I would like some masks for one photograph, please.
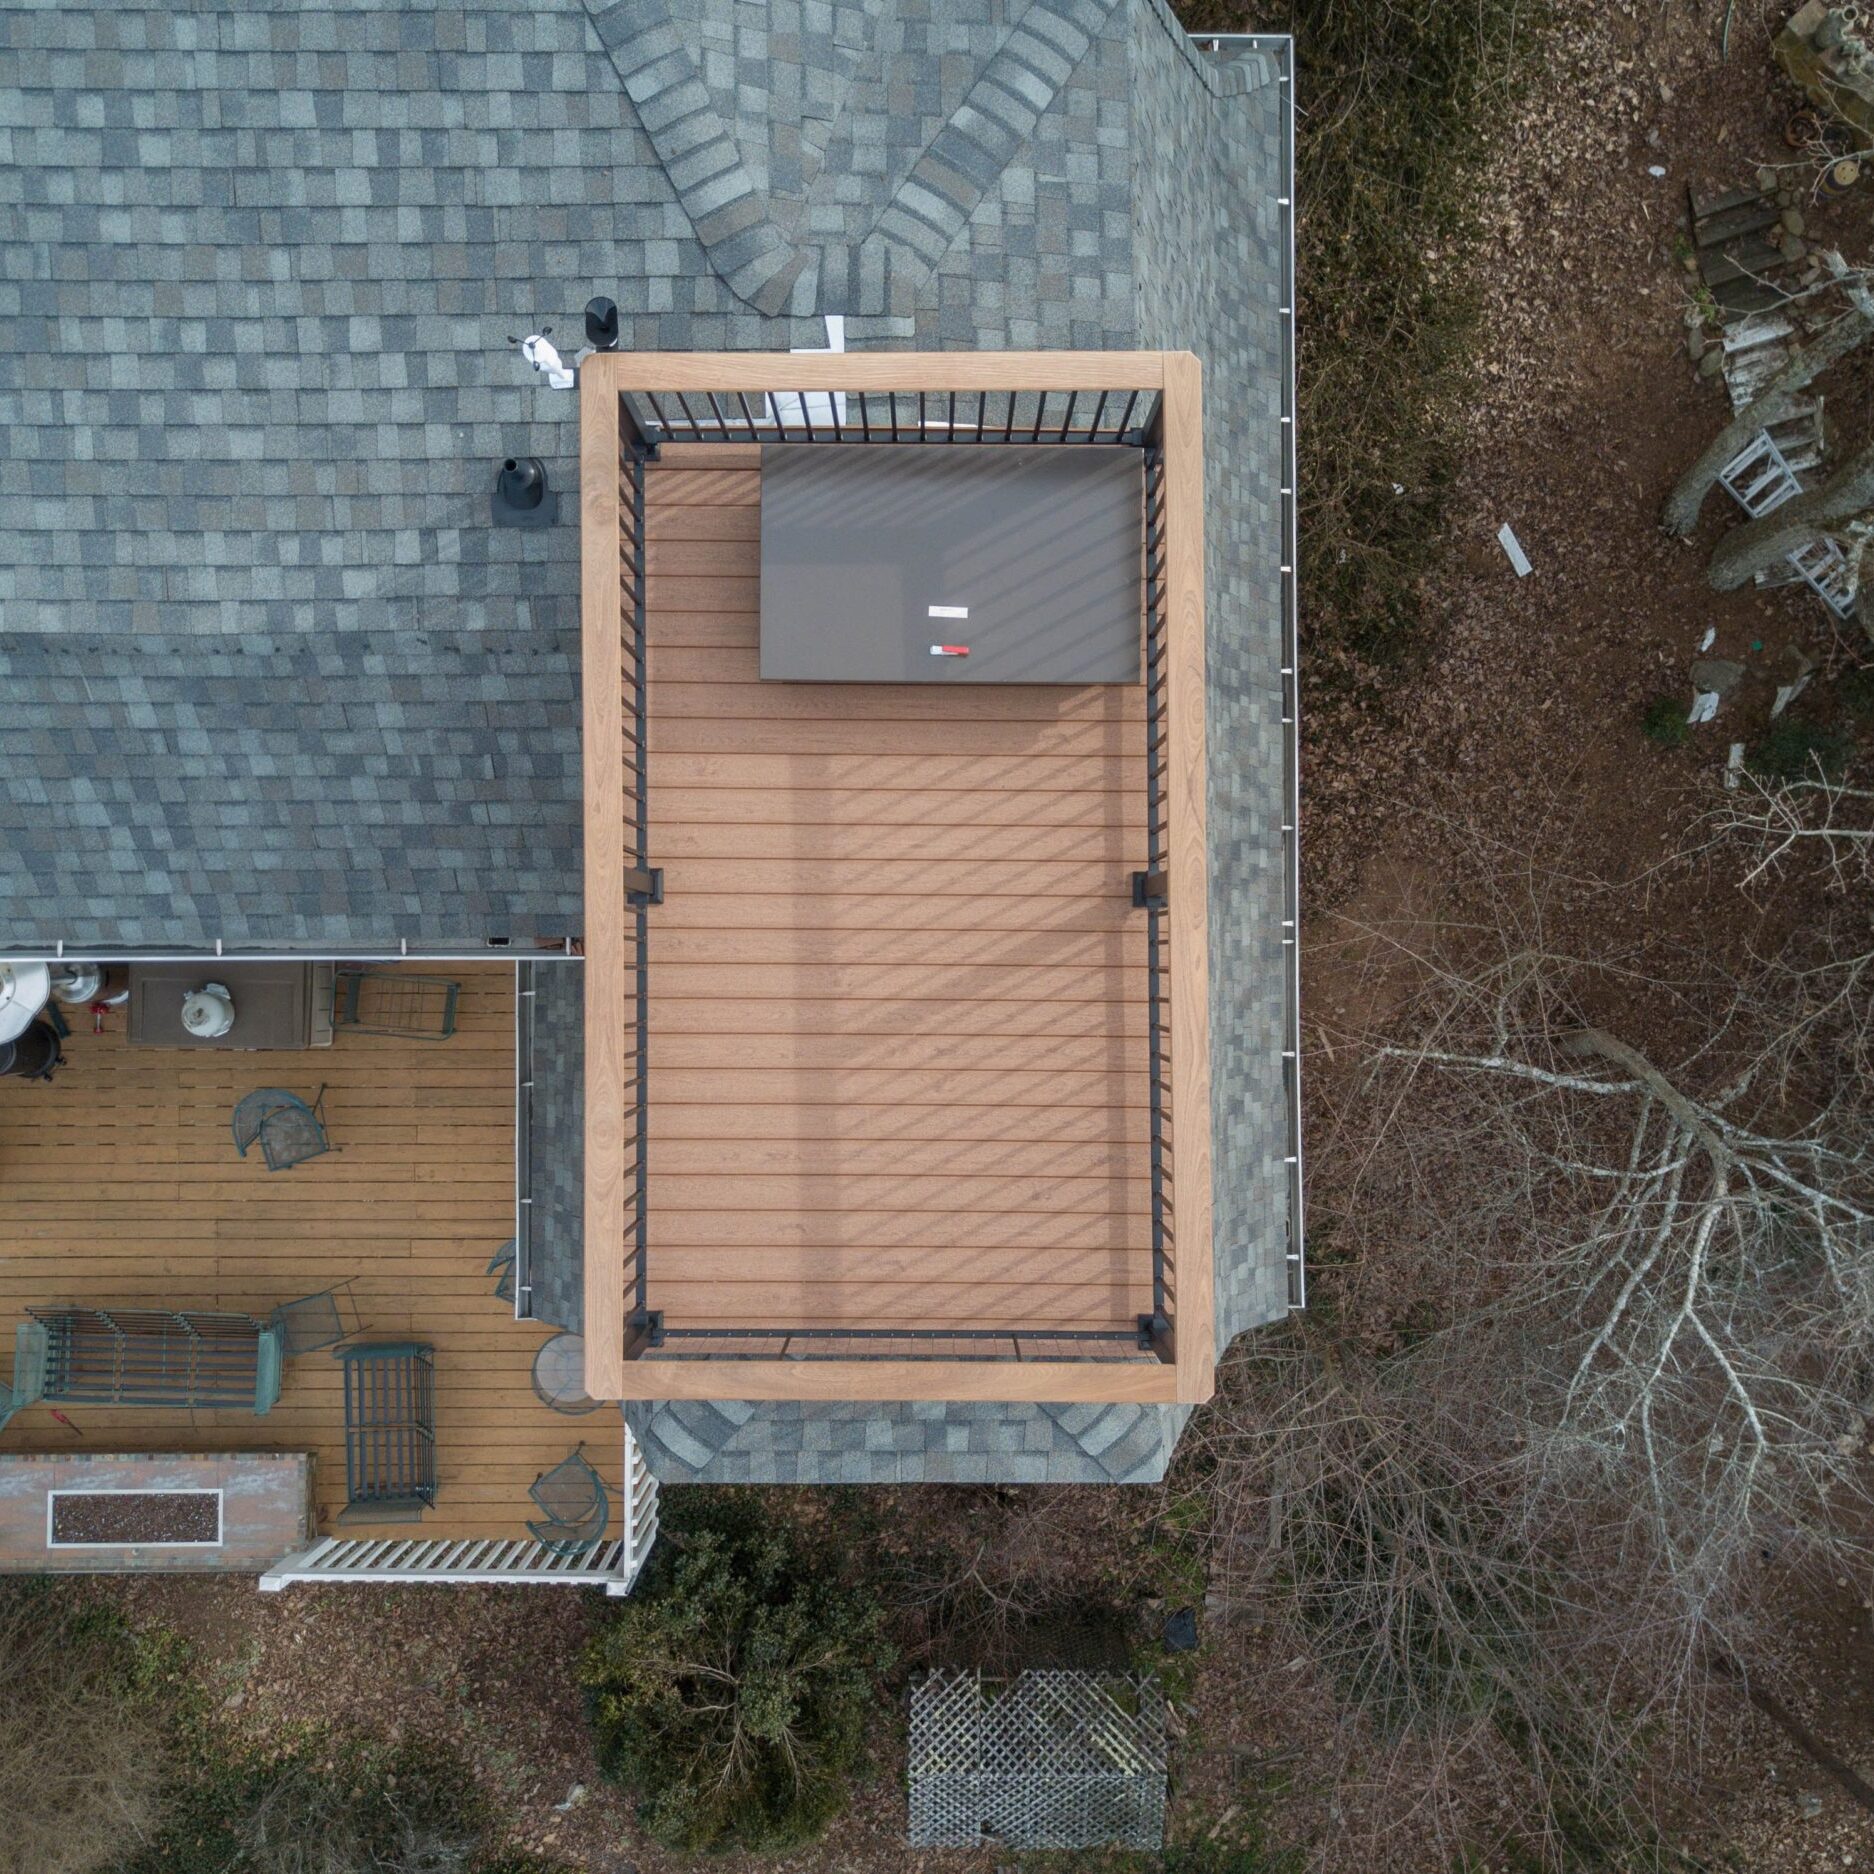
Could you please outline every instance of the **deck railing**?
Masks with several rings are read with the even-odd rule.
[[[623,404],[640,433],[650,441],[756,443],[1143,444],[1155,420],[1160,398],[1155,390],[1110,388],[1081,390],[871,391],[860,389],[812,390],[627,392]]]
[[[658,1532],[657,1485],[628,1426],[624,1428],[624,1497],[618,1508],[620,1533],[566,1552],[529,1538],[325,1538],[282,1560],[258,1578],[262,1592],[277,1592],[291,1585],[330,1585],[344,1582],[383,1585],[551,1585],[601,1587],[610,1596],[628,1595],[649,1556]]]
[[[1153,1330],[1163,1335],[1171,1317],[1174,1257],[1169,1052],[1170,991],[1168,898],[1166,874],[1165,785],[1169,730],[1166,707],[1169,644],[1164,591],[1165,520],[1162,451],[1155,447],[1146,451],[1144,485],[1146,868],[1134,879],[1134,901],[1147,915],[1148,1027],[1151,1222],[1153,1261]]]
[[[801,1373],[855,1362],[925,1364],[897,1393],[852,1373],[846,1397],[1206,1398],[1214,1365],[1208,1126],[1201,1124],[1187,1152],[1187,1197],[1173,1228],[1171,1094],[1195,1113],[1209,1112],[1201,391],[1197,361],[1184,353],[707,355],[646,356],[610,353],[587,358],[582,372],[582,477],[587,709],[587,1384],[597,1397],[707,1396],[701,1363],[733,1358],[742,1397],[815,1396]],[[1150,826],[1136,903],[1147,920],[1151,1005],[1151,1312],[1126,1325],[1100,1330],[847,1328],[811,1320],[726,1330],[665,1320],[648,1254],[645,1142],[648,925],[658,892],[644,827],[644,483],[647,462],[663,444],[1118,445],[1139,448],[1146,470]],[[989,1362],[1050,1371],[1026,1389],[991,1395],[960,1375]],[[648,1358],[660,1372],[649,1385],[627,1385],[630,1364]],[[1162,1381],[1123,1376],[1141,1366],[1169,1369]],[[593,804],[623,800],[624,822]]]
[[[641,1325],[648,1313],[647,1162],[649,1077],[648,1026],[649,908],[662,897],[661,873],[650,865],[648,814],[648,768],[645,472],[652,445],[625,418],[622,422],[621,489],[621,701],[627,840],[624,886],[631,980],[627,1070],[627,1260],[631,1322]]]

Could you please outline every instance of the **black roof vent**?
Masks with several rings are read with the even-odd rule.
[[[508,458],[502,465],[491,501],[492,519],[496,526],[536,529],[550,526],[557,520],[558,496],[549,489],[547,471],[539,458]]]
[[[584,319],[587,341],[595,350],[608,351],[617,349],[620,342],[620,315],[616,303],[608,297],[599,296],[592,299],[586,305]]]

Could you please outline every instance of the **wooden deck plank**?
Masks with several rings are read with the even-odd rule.
[[[1134,870],[1144,837],[1142,830],[1118,825],[1094,825],[1078,827],[922,823],[869,825],[660,822],[659,851],[666,864],[678,858],[759,859],[780,857],[817,864],[838,861],[921,864],[955,861],[977,867],[995,865],[1023,868],[1038,862],[1086,863],[1103,862]]]
[[[473,963],[448,969],[463,984],[457,1036],[440,1044],[341,1034],[332,1048],[289,1055],[126,1048],[116,1024],[99,1036],[81,1024],[66,1043],[67,1065],[49,1086],[0,1079],[0,1184],[7,1190],[7,1227],[0,1241],[0,1328],[35,1304],[139,1305],[267,1312],[277,1303],[351,1277],[368,1338],[419,1338],[435,1346],[439,1502],[418,1524],[344,1526],[345,1535],[523,1536],[529,1483],[581,1439],[617,1496],[623,1447],[614,1414],[571,1419],[545,1409],[530,1389],[531,1357],[550,1329],[515,1322],[484,1270],[491,1253],[512,1234],[513,966]],[[62,1424],[44,1404],[22,1411],[0,1433],[1,1452],[312,1452],[320,1517],[329,1534],[344,1497],[341,1370],[328,1351],[290,1358],[280,1400],[270,1414],[69,1406]],[[227,1122],[239,1094],[268,1083],[313,1090],[323,1081],[334,1152],[279,1175],[235,1154]]]
[[[648,477],[650,825],[666,888],[651,933],[650,1304],[673,1326],[853,1325],[1126,1329],[1151,1302],[1144,918],[1130,906],[1130,876],[1144,856],[1143,690],[1138,686],[971,688],[762,684],[758,667],[758,476],[711,446],[667,449]],[[632,1387],[655,1389],[686,1364],[629,1362]]]

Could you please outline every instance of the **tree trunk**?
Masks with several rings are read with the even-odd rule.
[[[1732,531],[1719,544],[1710,563],[1710,583],[1718,591],[1734,590],[1823,534],[1842,527],[1874,506],[1874,446],[1870,446],[1820,488],[1796,497],[1775,510]]]
[[[1854,616],[1870,639],[1874,641],[1874,538],[1863,538],[1854,551],[1855,569],[1855,581]]]
[[[1874,334],[1874,304],[1856,303],[1809,344],[1794,349],[1787,364],[1719,433],[1672,489],[1662,513],[1662,525],[1671,535],[1686,536],[1695,529],[1704,500],[1724,468],[1758,432],[1792,413],[1795,398],[1812,380]]]

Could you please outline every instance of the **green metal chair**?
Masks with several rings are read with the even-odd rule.
[[[435,1502],[437,1487],[434,1405],[434,1349],[425,1343],[365,1343],[339,1349],[334,1357],[342,1363],[346,1452],[347,1508],[338,1516],[340,1522],[417,1520]]]
[[[529,1534],[556,1555],[575,1554],[604,1539],[609,1523],[609,1497],[602,1479],[583,1455],[583,1441],[566,1459],[537,1478],[529,1488],[529,1496],[544,1513],[544,1519],[527,1521]]]
[[[44,1397],[47,1337],[45,1328],[36,1321],[16,1325],[14,1362],[10,1385],[0,1388],[0,1428],[4,1427],[14,1414]]]
[[[510,1238],[489,1261],[485,1273],[497,1277],[493,1291],[496,1298],[508,1304],[514,1303],[516,1292],[517,1239]]]
[[[364,1327],[351,1291],[355,1278],[350,1278],[327,1289],[274,1306],[269,1318],[270,1324],[278,1332],[283,1354],[288,1357],[332,1347],[359,1334]]]
[[[292,1092],[276,1088],[263,1088],[241,1098],[231,1119],[234,1142],[243,1159],[256,1141],[261,1145],[269,1172],[290,1168],[331,1150],[324,1122],[322,1086],[310,1105]]]
[[[39,1335],[39,1395],[50,1401],[142,1407],[241,1407],[263,1416],[278,1400],[282,1375],[281,1331],[251,1315],[195,1310],[115,1309],[66,1306],[28,1309]]]
[[[379,970],[340,968],[334,978],[333,1020],[335,1028],[366,1034],[421,1040],[445,1040],[455,1033],[460,984],[450,979],[411,974],[401,969]]]

